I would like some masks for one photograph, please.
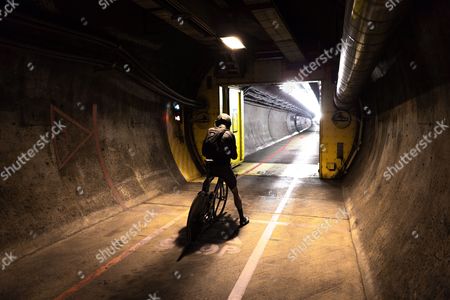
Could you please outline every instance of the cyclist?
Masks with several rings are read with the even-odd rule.
[[[249,218],[244,215],[242,206],[242,202],[238,190],[236,177],[231,167],[231,159],[236,159],[237,157],[236,142],[234,134],[230,131],[231,123],[232,125],[231,118],[228,114],[220,114],[215,121],[215,127],[210,128],[203,143],[202,152],[206,159],[206,166],[207,176],[203,184],[203,190],[208,192],[210,184],[214,177],[218,177],[223,179],[232,192],[234,197],[234,202],[240,217],[240,226],[243,227],[249,223]]]

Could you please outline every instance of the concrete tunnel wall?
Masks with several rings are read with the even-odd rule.
[[[0,59],[1,68],[0,135],[0,156],[1,172],[17,160],[17,156],[33,147],[37,140],[50,129],[51,106],[56,120],[60,119],[67,128],[48,145],[7,180],[0,180],[1,250],[13,249],[22,255],[59,240],[88,226],[120,212],[126,207],[136,205],[158,194],[172,190],[184,182],[173,160],[167,139],[165,120],[166,105],[161,97],[129,81],[122,75],[113,71],[101,71],[89,66],[33,56],[34,71],[30,71],[27,67],[30,58],[27,53],[2,48]],[[97,104],[98,113],[96,117],[92,107]],[[86,144],[81,144],[86,137]],[[98,131],[94,126],[96,120]]]
[[[296,122],[295,118],[297,116],[293,113],[259,105],[248,102],[244,102],[244,124],[245,146],[245,155],[249,155],[257,151],[269,146],[278,141],[299,131],[305,130],[311,126],[311,122],[308,122],[309,119],[300,116]]]
[[[449,128],[426,144],[426,148],[419,144],[420,153],[405,165],[399,162],[402,156],[418,145],[425,135],[433,131],[437,121],[442,121],[449,126],[450,114],[450,58],[450,38],[448,34],[450,16],[445,1],[421,3],[416,1],[402,32],[411,32],[408,36],[397,37],[397,42],[390,43],[391,53],[385,58],[396,59],[386,76],[370,86],[361,99],[363,104],[369,106],[376,115],[366,119],[362,150],[344,182],[344,196],[351,215],[352,231],[360,250],[358,254],[369,299],[446,299],[450,298],[449,285],[448,248],[450,224],[449,213],[450,133]],[[392,169],[396,164],[401,169],[397,172]],[[393,174],[389,174],[388,166]]]

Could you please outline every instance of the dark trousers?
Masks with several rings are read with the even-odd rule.
[[[205,181],[204,180],[202,191],[209,192],[210,185],[214,177],[218,177],[224,180],[228,187],[232,190],[237,186],[237,180],[235,174],[234,174],[230,164],[220,164],[212,162],[206,162],[206,169],[207,173]]]

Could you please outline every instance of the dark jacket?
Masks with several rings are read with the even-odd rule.
[[[223,125],[218,126],[220,127],[215,127],[208,129],[208,135],[213,131],[224,130],[226,130],[225,131],[222,137],[221,142],[224,148],[225,156],[223,159],[216,159],[214,160],[214,164],[226,165],[230,165],[231,161],[231,159],[235,159],[239,156],[237,155],[236,140],[234,134]],[[207,159],[211,159],[208,156]]]

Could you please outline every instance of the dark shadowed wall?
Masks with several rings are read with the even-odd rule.
[[[421,2],[416,0],[413,4],[415,15],[411,12],[404,25],[403,32],[410,32],[405,36],[396,36],[389,46],[389,54],[384,59],[395,61],[384,78],[370,85],[361,101],[377,113],[365,121],[363,148],[345,183],[344,194],[351,213],[352,230],[361,249],[359,254],[369,298],[392,299],[449,299],[449,244],[450,178],[450,129],[446,126],[450,125],[450,61],[448,55],[450,51],[450,37],[448,33],[450,16],[445,1]],[[438,122],[446,124],[439,126]]]
[[[0,137],[0,172],[16,161],[18,156],[30,149],[50,128],[51,119],[60,120],[67,127],[55,139],[6,180],[0,180],[1,249],[15,248],[24,253],[61,239],[89,225],[178,186],[184,182],[174,162],[168,145],[165,119],[166,105],[161,97],[131,82],[124,76],[114,71],[104,71],[84,65],[30,55],[19,51],[1,48]],[[30,239],[30,234],[39,237],[26,249],[20,249],[22,242]],[[35,68],[31,71],[29,67],[30,61]]]

